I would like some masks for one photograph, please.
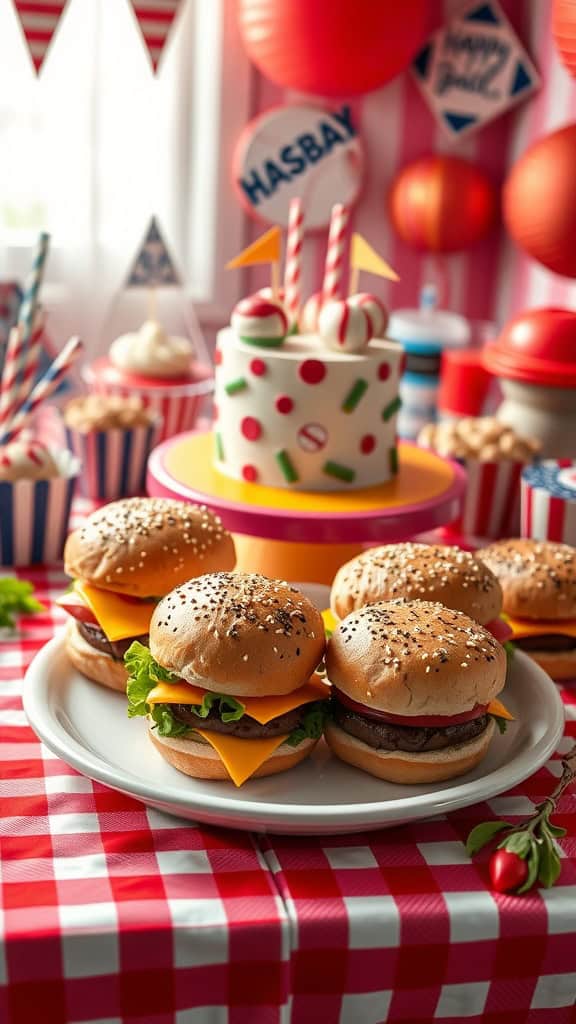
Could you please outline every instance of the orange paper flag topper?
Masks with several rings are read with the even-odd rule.
[[[281,254],[281,229],[277,225],[269,230],[241,252],[237,257],[227,263],[226,269],[238,268],[256,264],[279,263]]]
[[[380,256],[366,240],[358,233],[352,234],[351,249],[350,266],[358,270],[363,270],[396,282],[400,280],[399,276],[387,262],[383,260]]]

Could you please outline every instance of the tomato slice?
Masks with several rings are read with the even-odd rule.
[[[470,710],[449,716],[405,716],[393,714],[369,707],[356,702],[334,687],[334,692],[340,703],[357,713],[376,720],[385,721],[393,725],[419,727],[446,727],[466,722],[485,714],[488,706],[478,704]]]
[[[496,640],[503,644],[513,635],[513,631],[507,622],[500,618],[497,618],[486,624],[485,628],[492,633]]]
[[[62,608],[72,617],[79,621],[92,624],[99,625],[98,621],[94,614],[75,591],[69,591],[57,599],[55,603]]]

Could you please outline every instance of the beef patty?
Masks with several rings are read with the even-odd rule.
[[[566,652],[576,649],[576,639],[568,636],[556,634],[548,634],[550,635],[533,636],[516,639],[511,639],[515,646],[524,651],[547,651]]]
[[[314,708],[313,704],[304,705],[277,717],[265,724],[261,724],[246,714],[241,719],[231,722],[223,722],[216,707],[211,708],[206,719],[201,719],[193,711],[190,705],[179,704],[170,706],[175,718],[192,728],[198,728],[247,739],[268,738],[292,733],[296,729],[303,725],[304,717],[307,712]]]
[[[347,708],[335,700],[333,709],[334,719],[343,730],[374,749],[381,750],[398,750],[410,752],[421,752],[439,750],[458,744],[470,741],[483,733],[489,722],[489,715],[483,715],[466,722],[444,727],[398,726],[379,719],[369,718]]]
[[[137,641],[146,646],[150,645],[148,634],[127,638],[113,642],[108,639],[106,635],[100,627],[94,624],[81,622],[77,623],[80,633],[89,645],[98,650],[108,655],[115,661],[123,661],[124,655],[133,642]]]

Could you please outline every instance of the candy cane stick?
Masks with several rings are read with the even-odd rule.
[[[284,285],[285,293],[285,305],[291,323],[297,323],[301,302],[302,250],[303,244],[303,209],[302,200],[294,197],[290,202],[287,241]]]
[[[82,349],[82,343],[78,337],[71,337],[67,343],[28,397],[6,429],[0,432],[0,445],[7,444],[24,428],[32,415],[40,404],[51,396],[58,387],[62,379],[66,375]]]
[[[323,284],[323,298],[325,302],[334,299],[341,298],[341,288],[344,263],[344,247],[349,216],[349,209],[342,204],[336,204],[332,210],[329,231],[328,243]]]

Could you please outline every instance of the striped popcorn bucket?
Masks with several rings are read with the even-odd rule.
[[[526,468],[522,474],[521,489],[521,536],[539,540],[559,541],[576,547],[576,462],[565,460],[546,460]]]
[[[100,431],[83,432],[67,427],[66,432],[68,446],[83,464],[79,482],[80,493],[92,500],[107,501],[123,497],[144,495],[148,457],[152,449],[158,442],[161,432],[161,422],[159,418],[151,424],[125,428],[112,428]]]
[[[128,397],[139,396],[146,407],[155,413],[163,423],[156,444],[177,434],[194,429],[197,422],[203,401],[213,390],[213,368],[200,364],[194,364],[194,376],[188,380],[173,380],[147,378],[118,371],[107,359],[103,359],[83,369],[84,382],[89,390],[95,393]]]
[[[58,562],[62,557],[65,539],[68,533],[71,505],[81,464],[69,451],[52,451],[61,472],[60,476],[51,479],[36,481],[23,479],[12,482],[0,481],[0,564],[6,566],[27,566],[35,564]]]
[[[482,462],[471,459],[459,460],[466,470],[468,479],[461,516],[447,528],[449,532],[481,538],[496,539],[518,536],[520,525],[520,481],[524,464],[510,460],[494,462]]]

